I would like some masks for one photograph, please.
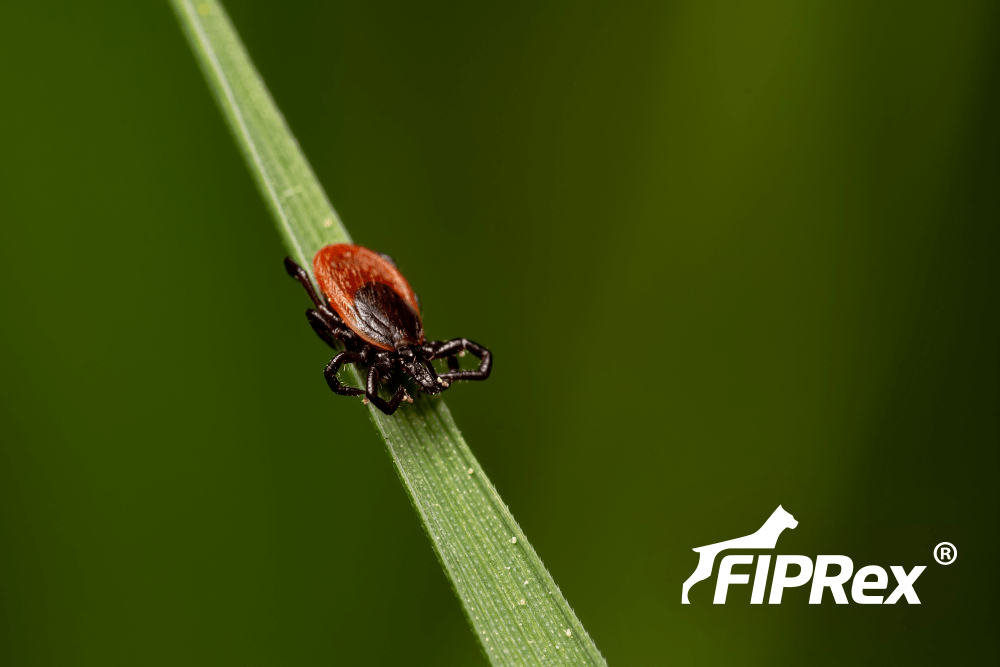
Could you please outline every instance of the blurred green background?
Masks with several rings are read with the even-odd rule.
[[[467,336],[492,347],[497,360],[491,381],[450,391],[447,401],[473,449],[610,664],[995,664],[999,656],[996,558],[1000,525],[998,253],[1000,249],[1000,10],[983,2],[420,3],[228,2],[228,12],[355,241],[393,255],[420,295],[430,336]],[[331,396],[320,373],[331,353],[306,325],[302,290],[284,274],[278,236],[167,3],[5,3],[0,28],[0,365],[0,665],[469,665],[485,663],[360,401]],[[690,548],[753,532],[780,503],[801,522],[779,541],[779,554],[849,554],[857,565],[928,565],[916,586],[922,606],[807,606],[808,588],[787,590],[782,606],[753,607],[733,588],[728,606],[710,605],[715,580],[694,587],[691,606],[680,606],[680,587],[698,562]],[[955,565],[937,566],[930,552],[942,540],[959,547]]]

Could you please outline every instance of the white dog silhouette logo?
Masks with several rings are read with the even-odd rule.
[[[798,523],[791,514],[779,506],[759,529],[752,534],[718,543],[692,549],[700,554],[699,562],[694,572],[683,585],[682,596],[682,604],[689,604],[688,593],[693,585],[710,577],[712,573],[716,555],[723,550],[732,549],[774,549],[779,536],[787,528],[795,529]]]

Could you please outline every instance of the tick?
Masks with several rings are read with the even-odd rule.
[[[412,401],[401,382],[389,401],[378,396],[379,380],[392,378],[397,371],[411,378],[422,391],[428,394],[438,394],[459,380],[486,380],[491,372],[492,356],[489,350],[465,338],[442,341],[425,341],[418,299],[407,281],[389,257],[358,245],[334,244],[320,249],[314,257],[313,267],[322,295],[317,294],[306,271],[288,257],[284,261],[286,272],[302,284],[315,306],[306,311],[306,317],[318,336],[333,348],[344,347],[326,366],[324,374],[330,389],[338,395],[362,396],[388,416],[393,414],[402,400]],[[337,377],[340,367],[348,363],[353,363],[366,370],[366,390],[343,385]],[[457,359],[467,351],[480,360],[477,370],[461,370]],[[437,359],[445,359],[449,371],[438,374],[431,362]]]

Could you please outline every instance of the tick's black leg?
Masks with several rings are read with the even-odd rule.
[[[339,395],[350,396],[358,396],[365,393],[363,390],[343,385],[337,377],[337,373],[342,365],[346,363],[356,363],[364,361],[366,356],[364,352],[353,351],[345,351],[336,355],[329,363],[324,372],[325,377],[330,388],[333,392]]]
[[[293,261],[289,256],[284,259],[284,265],[287,272],[302,285],[319,311],[338,320],[340,319],[333,311],[325,300],[316,293],[308,274],[304,269]]]
[[[366,399],[387,415],[392,415],[396,410],[406,394],[405,390],[403,386],[399,386],[392,399],[387,402],[378,395],[378,389],[379,369],[373,364],[369,369],[367,377],[367,390],[365,394]]]
[[[458,338],[450,341],[430,343],[425,349],[429,348],[432,353],[431,359],[438,359],[443,358],[447,359],[449,371],[438,376],[449,384],[457,380],[484,380],[489,377],[492,365],[492,354],[488,349],[464,338]],[[456,355],[466,350],[481,360],[478,370],[459,371]]]
[[[312,309],[307,309],[306,315],[312,327],[319,337],[332,347],[338,347],[338,341],[345,346],[357,341],[357,335],[352,331],[335,315],[331,318],[328,314]]]

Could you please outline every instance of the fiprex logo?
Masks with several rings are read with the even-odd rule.
[[[909,604],[921,604],[913,585],[926,566],[915,566],[907,573],[903,566],[889,566],[897,585],[888,596],[874,593],[887,590],[889,578],[885,568],[871,564],[854,571],[854,563],[849,557],[841,555],[819,555],[814,559],[800,555],[777,555],[771,582],[768,604],[781,604],[784,589],[802,586],[813,580],[808,604],[819,604],[824,600],[824,590],[829,589],[836,604],[848,604],[848,596],[844,586],[849,586],[851,600],[858,604],[894,604],[904,597]],[[692,585],[711,577],[716,556],[722,551],[732,549],[774,549],[781,533],[787,528],[794,529],[799,523],[780,505],[754,534],[692,549],[700,555],[698,566],[682,587],[682,604],[689,604],[688,593]],[[750,574],[732,573],[733,566],[753,564],[755,556],[750,554],[725,556],[720,563],[714,597],[714,604],[725,604],[729,586],[750,584]],[[751,594],[751,604],[762,604],[764,600],[771,555],[758,555]],[[950,543],[941,543],[935,552],[949,553],[943,545],[954,548]],[[798,567],[797,573],[789,576],[789,565]],[[835,571],[831,574],[831,565]]]

